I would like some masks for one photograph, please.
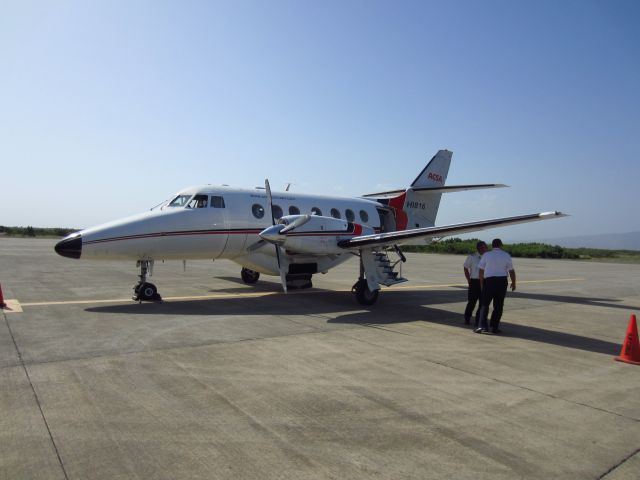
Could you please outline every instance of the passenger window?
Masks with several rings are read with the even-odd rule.
[[[191,208],[206,208],[208,205],[208,195],[205,195],[199,194],[194,196],[190,202],[188,203],[188,207]]]
[[[354,222],[355,220],[355,216],[354,212],[350,209],[348,209],[345,211],[345,215],[348,222]]]
[[[342,218],[340,213],[336,208],[332,208],[330,212],[332,217],[338,219]]]
[[[317,207],[313,207],[311,210],[311,214],[313,215],[322,216],[322,211]]]
[[[298,207],[294,206],[290,206],[288,210],[290,215],[299,215],[300,213],[300,211]]]
[[[254,204],[252,207],[252,212],[255,218],[256,218],[260,219],[264,217],[264,208],[259,204]]]
[[[362,222],[367,223],[369,219],[369,217],[366,211],[362,210],[360,210],[359,214]]]
[[[281,219],[283,215],[283,211],[281,207],[277,205],[273,205],[272,208],[273,216],[275,220]]]
[[[211,207],[214,208],[225,208],[225,205],[224,198],[220,196],[212,196],[211,199]]]

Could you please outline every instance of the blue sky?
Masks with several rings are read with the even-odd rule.
[[[490,2],[367,1],[171,2],[137,1],[4,2],[0,19],[0,157],[2,172],[0,224],[86,227],[150,208],[185,186],[207,183],[254,187],[269,178],[274,190],[291,182],[298,192],[352,195],[407,186],[438,148],[454,151],[448,184],[506,182],[510,189],[445,195],[437,222],[441,224],[550,210],[565,210],[573,217],[494,231],[509,240],[640,230],[640,3],[632,1]]]

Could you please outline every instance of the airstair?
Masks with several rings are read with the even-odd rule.
[[[402,277],[402,263],[404,260],[403,256],[398,248],[396,251],[400,257],[399,259],[392,263],[388,255],[388,251],[384,250],[380,251],[374,251],[374,259],[378,276],[379,283],[384,285],[389,286],[408,281],[407,279]],[[399,271],[394,270],[399,263]]]

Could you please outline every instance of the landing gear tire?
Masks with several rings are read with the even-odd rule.
[[[147,301],[151,301],[160,302],[162,299],[158,293],[155,285],[146,281],[147,276],[153,268],[153,261],[143,260],[139,260],[137,266],[141,267],[140,279],[139,283],[134,286],[134,293],[133,300],[138,302]]]
[[[358,303],[362,305],[372,305],[376,303],[378,296],[379,290],[371,291],[368,286],[366,279],[361,279],[352,287],[352,291],[355,293]]]
[[[142,283],[137,289],[137,294],[140,300],[147,301],[151,301],[156,300],[158,296],[157,289],[155,285],[151,283]]]
[[[255,284],[258,280],[260,276],[260,273],[246,268],[242,268],[241,273],[241,277],[245,284]]]

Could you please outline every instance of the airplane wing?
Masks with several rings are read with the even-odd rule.
[[[474,184],[472,185],[442,186],[440,187],[409,187],[409,190],[431,193],[444,193],[464,191],[481,189],[500,188],[508,187],[507,185],[501,184]],[[369,198],[392,197],[405,193],[408,189],[400,189],[402,190],[397,190],[374,193],[362,195],[363,198]]]
[[[437,238],[497,227],[514,224],[545,220],[567,216],[568,215],[555,211],[518,216],[484,220],[473,222],[421,228],[361,236],[355,237],[338,242],[338,246],[345,249],[355,249],[365,247],[382,247],[394,245],[400,245],[416,238],[424,238],[426,239]]]

